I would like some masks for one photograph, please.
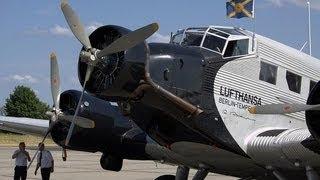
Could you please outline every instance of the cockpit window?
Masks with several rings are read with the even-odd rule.
[[[182,42],[181,45],[186,46],[200,46],[203,38],[203,33],[195,32],[186,32],[185,35],[185,37]]]
[[[223,50],[226,42],[226,40],[213,35],[207,34],[207,36],[205,38],[203,45],[203,47],[210,49],[217,52],[222,53]]]
[[[180,41],[181,43],[183,36],[183,32],[185,31],[178,31],[172,38],[172,43],[175,44],[180,44]]]
[[[216,34],[223,37],[228,38],[230,35],[227,34],[213,29],[210,29],[209,32],[215,34]]]
[[[205,49],[219,53],[225,58],[243,56],[253,52],[248,48],[251,43],[251,37],[246,34],[244,30],[236,28],[230,28],[218,26],[219,27],[211,26],[208,27],[193,27],[177,31],[171,38],[170,43],[174,44],[178,44],[184,46],[198,46]]]
[[[226,57],[239,56],[248,54],[248,49],[249,39],[244,39],[240,40],[237,40],[229,41],[225,52],[224,57]]]
[[[225,28],[215,28],[218,30],[222,31],[231,35],[243,35],[243,34],[239,32],[239,31],[235,29]]]

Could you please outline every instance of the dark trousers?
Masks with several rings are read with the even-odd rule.
[[[49,180],[50,178],[51,168],[41,168],[41,172],[42,180]]]
[[[27,166],[16,166],[14,170],[15,170],[14,175],[14,180],[26,180],[27,174]]]

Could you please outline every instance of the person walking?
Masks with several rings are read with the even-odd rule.
[[[14,180],[26,180],[27,174],[27,162],[31,160],[29,153],[25,150],[26,146],[24,142],[20,142],[19,145],[19,149],[15,150],[12,156],[12,159],[15,159],[15,165]]]
[[[40,152],[37,157],[37,164],[35,172],[35,175],[37,175],[37,172],[39,168],[41,168],[41,172],[42,180],[49,180],[50,178],[50,173],[53,173],[54,171],[54,160],[52,156],[51,152],[45,149],[45,145],[43,143],[39,143],[39,150]]]

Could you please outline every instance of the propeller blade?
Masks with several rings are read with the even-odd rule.
[[[79,18],[75,12],[73,10],[66,0],[62,0],[61,5],[61,9],[70,28],[74,35],[81,43],[86,49],[91,49],[92,47],[89,39],[86,33],[85,32],[84,26],[82,24]]]
[[[157,23],[153,23],[151,24],[150,24],[141,28],[131,32],[117,39],[112,43],[108,46],[99,52],[98,51],[97,56],[99,59],[110,54],[111,54],[129,49],[137,45],[145,40],[157,31],[159,27]]]
[[[66,147],[68,145],[71,138],[72,133],[75,125],[75,120],[80,108],[84,92],[85,88],[83,87],[82,93],[78,102],[76,110],[74,115],[71,121],[71,125],[69,129],[65,143]]]
[[[60,90],[60,82],[59,69],[57,61],[57,57],[56,57],[55,53],[51,53],[50,55],[51,63],[51,91],[53,100],[53,104],[56,110],[60,109],[59,108]]]
[[[71,122],[71,125],[69,129],[65,143],[66,147],[69,144],[73,131],[75,125],[76,119],[76,117],[78,114],[81,104],[85,89],[87,83],[90,77],[91,73],[93,70],[94,66],[92,65],[88,65],[86,73],[84,82],[82,92],[79,100],[77,106],[76,110]]]
[[[293,113],[310,110],[320,110],[320,104],[316,105],[297,104],[270,104],[266,105],[250,107],[248,110],[251,114],[288,114]]]

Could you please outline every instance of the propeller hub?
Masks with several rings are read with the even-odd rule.
[[[99,60],[103,60],[104,58],[105,57],[100,58],[99,59],[97,55],[100,51],[100,50],[92,48],[90,51],[81,51],[80,56],[80,60],[83,62],[87,63],[89,65],[95,65]]]

